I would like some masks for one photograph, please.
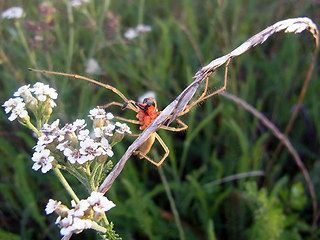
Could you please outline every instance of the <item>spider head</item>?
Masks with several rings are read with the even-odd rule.
[[[137,107],[144,111],[149,111],[147,110],[151,107],[149,106],[153,106],[155,110],[157,107],[156,100],[153,98],[145,98],[142,103],[137,102],[135,103]]]

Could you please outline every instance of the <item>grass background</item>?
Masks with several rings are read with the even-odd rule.
[[[1,105],[19,86],[38,81],[48,83],[58,91],[59,95],[52,119],[60,118],[63,123],[71,122],[78,118],[86,118],[89,109],[113,101],[120,101],[117,96],[111,92],[83,81],[28,72],[27,67],[81,74],[115,86],[129,98],[135,100],[149,89],[156,92],[159,109],[164,108],[190,83],[195,72],[210,61],[229,52],[253,35],[279,20],[306,15],[319,24],[320,4],[316,1],[264,1],[244,0],[240,1],[178,0],[103,1],[93,0],[77,8],[70,8],[68,1],[52,1],[50,5],[57,10],[52,16],[39,14],[40,0],[24,1],[0,1],[0,11],[12,6],[22,6],[26,14],[24,18],[17,20],[0,20],[0,57]],[[311,199],[301,172],[286,148],[274,157],[274,152],[279,142],[259,121],[239,106],[221,96],[215,96],[197,107],[181,119],[190,126],[184,133],[158,131],[171,151],[161,171],[147,162],[132,157],[106,196],[118,205],[108,213],[108,218],[114,223],[116,232],[124,239],[316,239],[320,236],[318,228],[312,226],[313,219]],[[59,230],[54,224],[55,216],[45,216],[44,209],[49,198],[57,199],[69,204],[70,199],[53,174],[42,174],[31,169],[32,148],[36,142],[29,132],[16,122],[9,122],[5,113],[1,110],[0,141],[0,239],[59,239]],[[310,62],[314,41],[308,32],[298,35],[278,33],[266,42],[232,61],[229,70],[227,91],[247,101],[263,113],[283,131],[294,108]],[[320,107],[318,101],[320,90],[318,63],[315,70],[300,112],[289,138],[303,160],[312,178],[319,199],[320,164],[319,159]],[[140,23],[151,25],[152,31],[129,41],[123,37],[124,31]],[[265,176],[240,178],[226,183],[218,183],[219,179],[239,173],[250,173],[262,170]],[[97,60],[103,70],[101,75],[92,75],[85,72],[85,63],[91,58]],[[210,85],[211,92],[222,85],[224,72],[223,66],[211,77]],[[115,164],[133,140],[128,137],[121,146],[117,145],[113,159]],[[88,230],[72,239],[96,239],[95,232]],[[134,119],[134,113],[113,108],[112,113]],[[162,153],[160,147],[154,146],[149,155],[158,160]],[[84,191],[71,176],[69,181],[77,186],[75,190],[81,197],[87,197]],[[39,42],[34,41],[36,34],[44,39]],[[34,26],[42,28],[36,31]]]

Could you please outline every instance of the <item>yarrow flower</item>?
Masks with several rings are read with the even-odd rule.
[[[87,3],[91,1],[89,0],[72,0],[71,2],[71,6],[74,7],[78,7],[82,5],[83,3]]]
[[[115,126],[119,127],[116,129],[116,133],[117,131],[119,134],[123,134],[127,133],[129,134],[133,133],[131,132],[129,127],[128,125],[124,123],[117,122],[116,121]]]
[[[93,210],[98,213],[101,213],[107,211],[116,206],[113,202],[104,197],[103,193],[99,192],[92,192],[90,196],[90,197],[87,198],[88,203],[92,206],[93,206]]]
[[[140,33],[150,32],[152,30],[151,26],[142,24],[139,24],[135,27],[137,28],[130,28],[124,33],[124,37],[129,40],[131,40],[139,36]]]
[[[51,107],[55,107],[56,105],[53,99],[56,99],[58,95],[55,89],[49,87],[49,85],[46,85],[40,82],[38,82],[34,84],[32,89],[31,90],[36,96],[39,101],[43,102],[49,99],[49,100]]]
[[[61,204],[60,200],[59,202],[55,200],[51,199],[49,199],[49,201],[46,206],[45,211],[47,215],[52,213],[57,210],[57,209]]]
[[[104,119],[110,120],[114,118],[113,114],[111,113],[106,113],[104,109],[100,108],[95,108],[89,111],[90,114],[88,115],[92,120],[95,119],[106,118]]]
[[[67,236],[75,233],[77,234],[81,232],[85,229],[94,228],[95,226],[99,226],[95,222],[100,220],[102,216],[102,213],[108,211],[116,205],[111,201],[104,197],[102,193],[96,192],[92,192],[90,196],[86,199],[81,199],[77,205],[72,199],[71,203],[72,209],[68,209],[66,206],[55,200],[51,199],[48,202],[45,210],[47,215],[56,212],[59,216],[55,222],[61,227],[60,234],[63,236]]]
[[[7,114],[11,112],[11,114],[9,118],[8,117],[9,121],[12,121],[18,118],[23,119],[27,118],[28,117],[28,113],[25,106],[25,103],[24,103],[22,98],[18,97],[16,98],[11,98],[5,102],[2,106],[5,107],[5,111]]]
[[[113,135],[113,131],[115,128],[116,127],[112,124],[107,124],[109,125],[98,128],[94,128],[94,133],[97,138],[106,137],[104,136],[108,137],[112,137]]]
[[[12,7],[10,8],[9,8],[4,11],[3,11],[1,15],[2,19],[14,19],[21,18],[24,14],[23,8],[19,7]]]
[[[42,173],[45,173],[52,169],[52,163],[54,159],[54,157],[52,156],[50,156],[50,150],[46,149],[44,149],[42,150],[34,153],[32,159],[35,162],[32,168],[33,169],[36,171],[41,168]]]
[[[90,58],[87,62],[85,67],[86,67],[85,69],[86,73],[91,74],[95,74],[100,75],[102,72],[101,68],[99,64],[96,59]]]
[[[29,120],[28,110],[31,110],[35,115],[39,115],[41,117],[46,116],[48,117],[51,113],[49,109],[56,106],[55,102],[52,100],[57,98],[57,94],[55,89],[51,88],[47,85],[38,82],[34,84],[32,88],[30,88],[30,85],[26,85],[19,88],[13,95],[16,98],[11,98],[5,102],[2,106],[5,107],[5,111],[7,114],[11,111],[11,115],[8,119],[12,121],[16,119],[25,121]],[[45,112],[38,113],[38,100],[41,102],[48,100],[50,105],[50,107],[45,106],[41,108],[47,110],[45,111],[49,111],[45,114]],[[32,94],[36,94],[36,98],[32,95]]]

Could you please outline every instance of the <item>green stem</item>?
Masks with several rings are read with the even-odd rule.
[[[77,178],[78,181],[83,184],[90,194],[90,192],[92,191],[89,181],[88,183],[88,178],[87,174],[84,170],[80,168],[81,169],[77,169],[71,164],[69,164],[68,168],[67,166],[67,171],[72,175]]]
[[[77,204],[79,203],[79,199],[78,198],[71,187],[70,186],[58,168],[54,168],[53,170],[55,174],[58,178],[59,180],[62,184],[69,194]]]
[[[185,238],[184,232],[182,227],[178,211],[173,197],[165,175],[161,166],[157,169],[159,170],[159,174],[165,188],[166,193],[170,204],[171,209],[173,213],[176,224],[179,231],[179,235],[180,235],[179,239],[184,240]]]
[[[40,133],[36,127],[29,121],[31,120],[24,122],[21,121],[20,123],[33,131],[37,136],[38,137],[40,137],[41,134]]]
[[[103,218],[102,219],[106,227],[107,226],[109,225],[109,222],[107,218],[105,213],[103,213]]]
[[[24,34],[21,27],[20,22],[19,20],[16,20],[15,23],[16,28],[18,32],[19,37],[28,56],[31,63],[33,67],[34,67],[38,66],[36,64],[35,56],[31,51],[28,44]]]
[[[140,0],[138,12],[138,24],[142,24],[143,22],[143,18],[144,8],[145,0]]]
[[[95,230],[99,231],[103,233],[106,233],[107,231],[107,229],[99,225],[95,222],[92,222],[92,224],[91,228]]]
[[[91,173],[90,180],[90,184],[92,191],[96,191],[97,187],[97,185],[100,185],[98,184],[100,183],[96,182],[100,177],[101,172],[102,164],[96,162]],[[101,171],[98,171],[99,170]]]
[[[69,36],[68,47],[68,51],[66,65],[66,71],[69,72],[70,72],[72,61],[73,56],[74,40],[74,20],[72,11],[72,7],[69,1],[66,0],[64,1],[67,7],[67,11],[69,27],[69,31],[68,36]]]
[[[109,8],[110,2],[110,0],[105,0],[101,11],[100,13],[100,17],[98,20],[97,28],[99,31],[98,33],[94,35],[94,37],[92,41],[91,47],[88,55],[88,59],[92,58],[95,53],[96,50],[95,50],[98,45],[97,43],[98,37],[102,36],[103,34],[101,31],[101,29],[103,29],[104,20],[107,12]]]

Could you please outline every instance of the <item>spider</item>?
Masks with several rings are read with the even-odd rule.
[[[157,108],[157,101],[153,98],[146,98],[141,102],[136,102],[132,100],[128,100],[123,93],[116,88],[110,85],[102,83],[92,79],[82,76],[76,74],[72,74],[45,70],[41,70],[29,68],[30,71],[43,73],[44,74],[49,74],[66,76],[71,77],[78,79],[82,79],[101,86],[112,91],[120,97],[125,103],[116,102],[112,102],[100,107],[107,108],[113,105],[119,106],[123,109],[128,108],[136,112],[137,120],[129,119],[117,116],[115,117],[116,119],[131,123],[140,125],[140,130],[143,130],[148,127],[161,112]],[[150,135],[150,136],[134,153],[138,158],[142,159],[144,158],[159,168],[162,164],[169,154],[169,149],[159,135],[155,132]],[[213,96],[225,90],[227,83],[227,72],[230,59],[229,59],[225,66],[224,85],[217,90],[211,93],[207,94],[208,86],[208,82],[209,76],[214,72],[209,72],[206,76],[206,81],[204,90],[200,97],[185,107],[183,111],[177,116],[179,117],[189,112],[194,106],[208,98]],[[162,158],[157,162],[152,159],[147,155],[156,139],[165,151],[165,152]],[[178,118],[175,119],[179,125],[178,127],[172,127],[163,125],[159,128],[163,129],[176,132],[185,130],[189,127],[185,123]],[[141,134],[126,134],[133,136],[138,136]]]

